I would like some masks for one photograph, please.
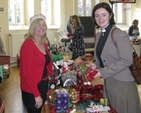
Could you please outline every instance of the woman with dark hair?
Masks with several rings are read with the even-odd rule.
[[[78,16],[76,15],[72,15],[71,18],[71,22],[70,26],[72,35],[71,36],[72,41],[69,47],[68,47],[72,52],[72,60],[74,60],[78,58],[79,56],[82,57],[83,60],[85,54],[85,50],[84,39],[83,40],[84,36],[84,26],[82,25],[80,20]]]
[[[139,34],[139,30],[138,26],[139,22],[136,18],[135,20],[133,20],[132,24],[129,28],[128,33],[130,37],[131,42],[133,40],[139,41],[138,40],[137,36],[139,36],[140,32]]]
[[[95,61],[91,66],[95,67],[98,72],[94,78],[101,77],[104,79],[104,88],[105,86],[104,94],[104,98],[108,98],[108,101],[111,106],[118,112],[116,113],[141,113],[140,106],[139,97],[136,82],[135,84],[134,79],[130,72],[129,67],[133,62],[133,51],[131,47],[129,37],[127,33],[121,30],[115,26],[114,15],[112,9],[108,3],[103,2],[94,6],[92,13],[93,22],[96,27],[101,29],[101,32],[98,32],[96,35],[95,49],[94,53]]]

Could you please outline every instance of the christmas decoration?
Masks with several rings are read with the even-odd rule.
[[[68,99],[68,94],[66,90],[64,89],[59,89],[57,90],[56,91],[56,99],[55,103],[56,111],[58,112],[62,112],[67,110],[68,108],[68,101],[69,97]]]

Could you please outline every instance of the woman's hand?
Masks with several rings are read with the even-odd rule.
[[[98,72],[97,73],[94,77],[94,78],[98,78],[102,77],[100,72],[99,69],[94,69]]]
[[[39,96],[35,98],[35,107],[38,109],[42,106],[43,102],[42,98]]]
[[[73,27],[73,24],[70,24],[70,28],[73,29],[74,25]]]
[[[74,25],[72,24],[70,24],[70,26],[72,34],[74,33]]]
[[[96,69],[97,68],[95,64],[94,63],[90,63],[89,66],[90,67],[93,69]]]

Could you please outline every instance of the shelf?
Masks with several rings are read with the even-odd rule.
[[[85,52],[94,52],[94,48],[87,48],[86,47]]]

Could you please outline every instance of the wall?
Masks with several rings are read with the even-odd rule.
[[[5,44],[7,53],[8,55],[10,54],[9,49],[9,45],[8,34],[10,33],[14,33],[16,32],[21,33],[19,32],[25,33],[27,32],[28,26],[25,26],[25,29],[21,30],[9,30],[8,19],[8,0],[0,0],[0,7],[4,7],[5,8],[5,12],[0,12],[0,27],[2,28],[2,32],[1,34]],[[61,2],[61,7],[60,11],[61,19],[59,20],[60,22],[60,28],[62,29],[66,27],[68,19],[70,15],[75,14],[76,8],[74,4],[76,3],[76,0],[60,0]],[[131,12],[127,11],[126,15],[128,16],[125,21],[129,25],[127,26],[131,25],[132,21],[135,17],[136,7],[140,9],[141,9],[141,1],[139,0],[135,0],[138,2],[135,4],[131,4]],[[27,4],[32,1],[33,1],[34,5],[30,7],[35,7],[33,11],[34,12],[30,12],[32,13],[30,14],[25,13],[25,15],[26,23],[24,24],[28,24],[29,22],[30,15],[36,14],[41,12],[40,11],[41,9],[39,4],[41,0],[25,0],[26,5]],[[50,40],[51,44],[52,43],[58,44],[58,36],[57,32],[59,29],[57,28],[55,29],[48,29],[48,36]],[[92,6],[94,6],[95,3],[102,2],[109,2],[109,0],[96,0]],[[54,15],[54,18],[56,18],[58,17]],[[26,10],[29,10],[27,7]]]
[[[8,43],[9,45],[8,36],[9,32],[8,25],[8,4],[7,6],[8,0],[0,0],[0,7],[6,8],[5,9],[5,11],[4,12],[0,11],[0,23],[1,31],[1,35],[5,44],[6,50],[9,54],[9,48]]]

